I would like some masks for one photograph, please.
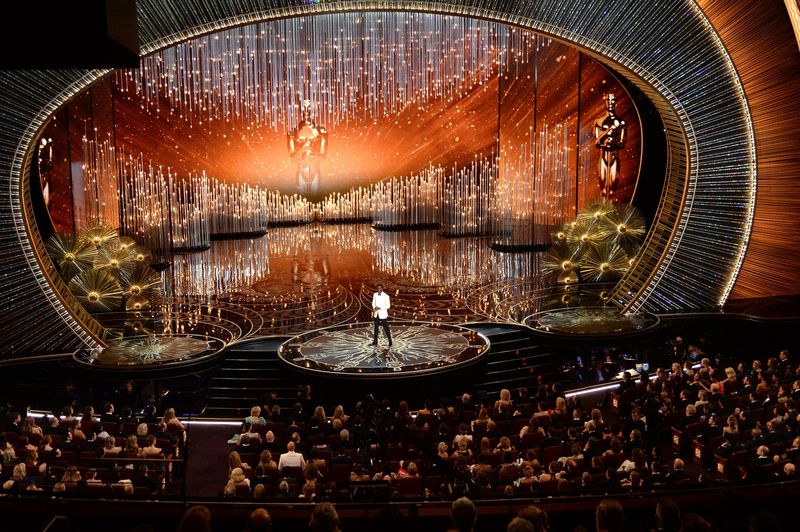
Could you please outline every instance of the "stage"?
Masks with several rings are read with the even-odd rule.
[[[476,362],[489,351],[490,344],[486,337],[468,328],[454,325],[403,321],[391,321],[390,326],[393,342],[391,348],[381,330],[378,346],[373,346],[373,323],[358,323],[315,330],[294,337],[282,344],[278,353],[282,362],[296,370],[335,377],[366,378],[382,377],[387,378],[401,378],[419,374],[450,370]]]

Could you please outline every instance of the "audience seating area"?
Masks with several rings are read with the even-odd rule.
[[[608,493],[658,489],[687,489],[696,486],[795,480],[800,460],[800,419],[795,405],[800,397],[800,370],[785,351],[765,361],[741,362],[732,367],[718,367],[707,358],[691,357],[677,346],[675,362],[670,370],[657,369],[654,375],[628,376],[597,405],[572,394],[568,400],[557,387],[542,385],[535,389],[502,390],[500,397],[462,397],[431,402],[413,413],[404,401],[395,406],[369,398],[355,405],[347,417],[342,409],[331,418],[308,397],[299,399],[291,413],[264,404],[265,418],[256,410],[245,423],[237,444],[229,446],[238,453],[227,473],[242,463],[242,478],[230,480],[224,494],[234,497],[346,500],[473,498],[551,496],[561,494]],[[306,466],[278,469],[277,464],[290,441],[303,456]],[[268,466],[258,465],[262,450],[268,450],[272,460]]]
[[[183,454],[186,443],[186,430],[170,409],[162,420],[154,418],[152,408],[147,419],[138,419],[128,411],[123,419],[111,413],[95,418],[93,407],[87,407],[80,418],[73,416],[71,407],[65,407],[62,417],[49,416],[38,419],[30,415],[24,419],[17,413],[11,413],[2,436],[2,448],[3,466],[0,481],[3,493],[21,495],[42,492],[63,495],[110,497],[138,496],[143,497],[165,497],[179,494],[185,470]]]

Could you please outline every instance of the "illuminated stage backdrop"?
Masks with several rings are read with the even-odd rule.
[[[495,234],[499,244],[521,245],[546,241],[550,229],[573,216],[580,203],[597,194],[597,150],[587,130],[601,116],[603,91],[615,93],[633,138],[620,157],[623,170],[615,197],[630,202],[636,182],[639,156],[638,116],[624,89],[609,72],[576,49],[531,32],[476,19],[412,13],[350,13],[283,20],[242,27],[194,39],[144,58],[140,69],[120,71],[91,89],[89,101],[108,102],[115,127],[95,123],[96,106],[71,120],[74,129],[81,129],[85,173],[71,172],[75,219],[104,218],[114,225],[122,212],[121,229],[158,250],[203,248],[214,236],[259,234],[268,225],[321,220],[369,219],[380,225],[437,225],[448,235]],[[321,176],[317,195],[298,197],[297,165],[288,154],[287,139],[301,117],[304,99],[309,101],[312,120],[327,129],[327,154],[317,160]],[[64,200],[64,183],[51,176],[53,196]],[[115,202],[117,186],[103,186],[122,179],[123,202]],[[70,227],[56,212],[52,217],[57,229]],[[595,66],[582,72],[580,64]]]

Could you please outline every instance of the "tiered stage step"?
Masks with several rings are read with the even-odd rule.
[[[248,414],[251,407],[256,405],[263,406],[262,399],[272,390],[277,392],[279,405],[283,408],[290,408],[293,404],[296,391],[296,376],[287,374],[286,369],[282,368],[277,358],[277,348],[289,337],[271,337],[241,344],[231,348],[220,362],[218,370],[211,379],[207,392],[208,400],[203,417],[245,418]]]
[[[567,379],[562,377],[561,366],[562,360],[547,349],[538,345],[534,336],[527,328],[513,325],[471,324],[466,326],[487,336],[491,343],[491,348],[485,362],[486,366],[485,371],[475,385],[476,390],[492,395],[504,388],[512,390],[516,388],[527,387],[533,394],[540,374],[545,383],[562,382],[566,385]]]

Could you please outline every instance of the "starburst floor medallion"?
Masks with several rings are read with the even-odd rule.
[[[297,368],[340,375],[398,376],[418,372],[428,372],[473,362],[488,351],[489,344],[485,337],[470,329],[453,325],[410,322],[389,322],[393,342],[391,347],[381,332],[378,346],[372,346],[373,332],[372,323],[362,323],[316,330],[293,338],[282,345],[280,351],[281,359]]]

